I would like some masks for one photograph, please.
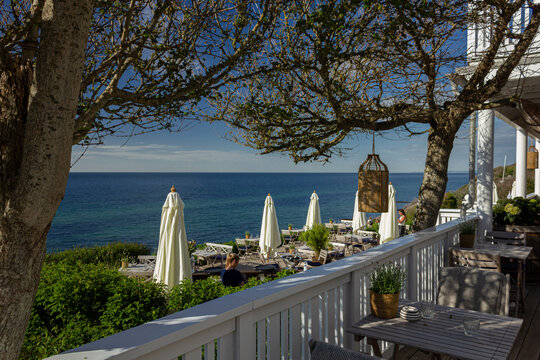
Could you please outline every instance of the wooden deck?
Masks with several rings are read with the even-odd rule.
[[[526,311],[519,316],[525,319],[508,360],[540,360],[540,284],[528,285],[525,301],[525,307]],[[431,354],[425,353],[421,351],[410,348],[404,348],[399,351],[398,360],[418,360],[431,359]],[[441,356],[443,360],[455,359],[447,356],[446,356]]]

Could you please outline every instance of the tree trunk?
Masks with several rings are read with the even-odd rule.
[[[2,163],[1,167],[0,202],[2,213],[0,228],[0,352],[2,359],[13,360],[18,358],[37,286],[46,248],[46,235],[64,193],[69,172],[74,123],[84,60],[84,54],[92,13],[92,0],[63,1],[45,0],[40,25],[40,36],[33,74],[29,65],[20,65],[18,59],[10,59],[11,54],[2,54],[0,61],[0,134]],[[26,87],[28,76],[31,76],[31,86]]]
[[[459,126],[450,126],[448,123],[440,128],[435,130],[431,129],[430,135],[428,137],[428,148],[427,152],[423,180],[419,192],[418,201],[415,214],[414,229],[416,231],[422,230],[436,225],[439,210],[445,194],[447,182],[447,174],[449,159],[453,145],[454,138]]]

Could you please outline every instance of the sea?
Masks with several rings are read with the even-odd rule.
[[[76,173],[70,174],[64,198],[53,221],[47,240],[47,251],[51,252],[74,248],[101,245],[114,242],[136,242],[148,245],[155,252],[158,246],[161,208],[173,184],[185,204],[184,213],[187,238],[198,243],[213,242],[227,242],[243,236],[247,230],[254,236],[259,235],[265,198],[269,192],[273,198],[280,228],[285,230],[290,223],[295,228],[301,228],[305,223],[311,194],[314,190],[318,193],[322,221],[327,222],[331,218],[335,221],[352,218],[358,179],[356,173]],[[390,173],[390,179],[396,190],[397,208],[402,207],[416,198],[424,173]],[[468,173],[449,173],[447,191],[454,191],[468,181]]]

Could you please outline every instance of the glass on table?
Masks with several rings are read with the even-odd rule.
[[[434,318],[435,314],[435,305],[433,302],[429,301],[421,301],[420,304],[420,313],[423,319],[424,318],[430,319]]]
[[[463,322],[463,326],[465,335],[470,336],[474,336],[479,332],[480,326],[480,320],[476,318],[465,318]]]

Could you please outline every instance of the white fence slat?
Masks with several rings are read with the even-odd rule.
[[[310,317],[311,319],[310,324],[311,336],[310,338],[318,340],[322,340],[320,329],[320,325],[321,325],[319,320],[320,316],[320,307],[319,309],[320,303],[318,295],[317,297],[313,297],[310,301]]]
[[[234,354],[234,358],[240,360],[252,360],[256,358],[256,327],[253,319],[252,312],[244,315],[237,318],[236,325]]]
[[[302,327],[301,311],[302,309],[301,304],[298,304],[290,309],[290,325],[291,329],[290,344],[290,353],[291,359],[300,359],[302,355],[302,333],[301,335]]]
[[[234,344],[234,337],[232,333],[222,336],[218,341],[218,356],[219,360],[233,360],[234,352],[233,354]]]
[[[201,360],[202,358],[202,347],[200,347],[198,348],[193,350],[185,354],[184,353],[183,360]]]
[[[288,359],[289,349],[290,324],[289,319],[289,310],[285,310],[280,313],[280,325],[281,347],[281,359],[283,360]]]
[[[267,327],[267,354],[268,354],[267,358],[271,360],[279,360],[281,355],[280,346],[280,313],[270,316]]]
[[[307,359],[309,351],[308,344],[309,339],[311,334],[309,333],[310,326],[309,305],[310,301],[304,301],[302,304],[302,359]]]
[[[336,327],[336,299],[335,295],[337,290],[333,290],[328,292],[327,297],[327,336],[325,340],[329,343],[333,344],[337,344]]]
[[[212,341],[206,344],[205,343],[204,359],[207,360],[215,360],[215,352],[216,350],[215,343],[216,342]]]
[[[267,339],[266,332],[266,318],[257,322],[257,359],[262,360],[262,359],[266,359],[266,343]]]

